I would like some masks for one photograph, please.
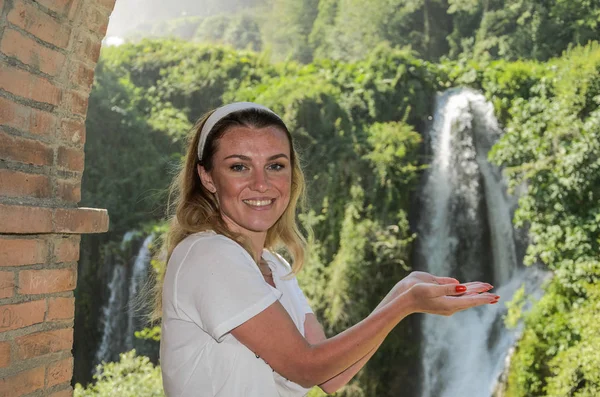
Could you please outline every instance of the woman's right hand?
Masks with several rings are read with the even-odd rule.
[[[491,293],[478,291],[482,283],[475,282],[464,284],[452,284],[440,285],[428,283],[419,283],[412,286],[406,293],[410,300],[410,307],[412,312],[417,313],[425,313],[449,316],[457,312],[470,308],[487,304],[492,304],[498,302],[499,296]]]

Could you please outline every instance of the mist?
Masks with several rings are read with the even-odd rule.
[[[114,36],[125,37],[140,29],[145,25],[164,21],[175,18],[192,16],[205,17],[221,14],[236,13],[243,9],[257,5],[266,2],[263,0],[202,0],[204,1],[190,0],[164,1],[165,0],[117,0],[113,13],[112,12],[107,32],[108,37]]]

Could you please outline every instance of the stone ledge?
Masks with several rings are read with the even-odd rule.
[[[103,209],[87,208],[56,208],[0,204],[0,233],[7,234],[34,234],[51,233],[80,234],[103,233],[108,231],[109,221],[107,210]]]

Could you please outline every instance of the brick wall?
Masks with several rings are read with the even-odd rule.
[[[97,233],[108,230],[108,217],[105,210],[77,207],[81,197],[81,180],[84,164],[85,122],[87,103],[101,44],[115,0],[0,0],[0,396],[41,396],[64,397],[72,395],[71,380],[73,368],[72,350],[74,310],[73,290],[76,284],[80,234]]]

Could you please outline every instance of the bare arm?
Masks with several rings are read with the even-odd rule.
[[[280,302],[276,302],[254,317],[233,330],[232,334],[241,342],[256,354],[260,355],[272,368],[283,376],[305,387],[309,387],[326,382],[356,364],[362,366],[358,362],[377,348],[394,326],[410,313],[423,312],[448,315],[460,310],[493,302],[493,295],[488,294],[457,296],[454,285],[417,284],[402,294],[395,296],[368,317],[357,324],[332,338],[316,343],[310,343],[301,335]]]
[[[389,302],[396,296],[404,292],[417,283],[426,282],[438,284],[456,284],[460,283],[456,279],[444,277],[438,277],[422,272],[414,272],[395,286],[373,311],[374,312]],[[375,353],[385,339],[381,339],[378,345],[358,361],[354,364],[339,374],[319,385],[322,390],[328,394],[331,394],[343,387],[358,373]],[[327,339],[322,327],[317,318],[314,314],[307,314],[305,322],[305,337],[309,343],[313,344],[321,342]],[[468,294],[486,292],[492,288],[491,284],[475,282],[465,284]]]

